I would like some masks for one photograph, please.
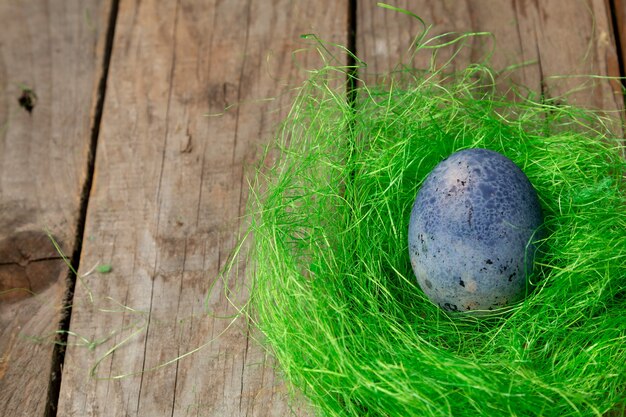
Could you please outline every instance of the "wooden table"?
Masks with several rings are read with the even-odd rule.
[[[247,196],[246,172],[260,157],[261,149],[289,108],[295,89],[307,76],[306,70],[321,65],[312,45],[299,35],[312,32],[325,40],[349,46],[368,64],[366,77],[393,68],[420,29],[419,21],[366,0],[291,1],[285,0],[1,0],[0,11],[0,414],[7,416],[264,416],[309,415],[305,406],[287,402],[287,388],[243,321],[227,318],[238,312],[219,289],[207,294],[234,247]],[[403,0],[391,4],[413,11],[433,26],[432,35],[453,31],[491,31],[497,40],[494,67],[533,62],[515,72],[516,81],[550,97],[586,84],[590,78],[550,78],[554,75],[624,75],[621,46],[626,44],[622,23],[626,7],[620,0],[444,0]],[[572,99],[581,104],[612,110],[623,109],[620,81],[596,80],[595,86],[578,92]],[[492,46],[490,38],[475,38],[457,59],[457,66],[479,59]],[[76,280],[45,233],[49,230],[81,276]],[[87,273],[96,265],[111,265],[111,271]]]

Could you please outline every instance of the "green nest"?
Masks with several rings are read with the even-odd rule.
[[[286,379],[309,400],[317,414],[325,416],[598,416],[623,413],[626,406],[626,218],[623,145],[610,128],[611,117],[560,102],[496,93],[493,72],[484,65],[473,65],[460,72],[448,73],[446,67],[422,71],[402,69],[375,86],[359,82],[350,101],[337,78],[353,75],[353,70],[328,66],[314,73],[302,88],[289,115],[268,152],[277,162],[258,171],[251,196],[250,230],[255,239],[250,254],[250,268],[254,273],[249,312]],[[425,297],[412,273],[407,246],[407,230],[411,207],[422,181],[436,164],[457,150],[479,146],[503,153],[524,170],[537,191],[544,211],[546,235],[531,280],[535,290],[508,312],[485,318],[444,312]]]

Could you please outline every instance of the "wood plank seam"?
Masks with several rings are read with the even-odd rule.
[[[611,32],[613,36],[616,51],[619,70],[620,82],[622,89],[626,88],[626,80],[623,78],[626,74],[625,70],[624,55],[623,44],[623,40],[621,35],[624,31],[623,24],[623,17],[621,13],[623,6],[622,0],[607,0],[607,11],[609,15],[609,20],[611,27]],[[623,99],[626,107],[626,96],[623,95]]]
[[[358,81],[359,72],[357,66],[357,59],[358,55],[357,46],[357,0],[349,0],[348,5],[347,38],[347,48],[350,53],[347,56],[347,99],[349,104],[353,107],[356,105],[356,89]]]
[[[98,84],[96,102],[93,114],[85,178],[81,192],[74,245],[70,261],[75,271],[79,270],[86,216],[90,193],[93,181],[97,143],[102,117],[110,60],[112,52],[116,21],[118,12],[119,0],[112,0],[106,31],[105,44],[100,77]],[[68,333],[70,326],[73,298],[77,277],[72,271],[68,269],[66,279],[68,283],[66,294],[63,301],[64,313],[58,326],[59,330],[56,337],[50,374],[50,380],[48,388],[44,417],[57,417],[58,406],[65,354],[65,347],[68,341]]]

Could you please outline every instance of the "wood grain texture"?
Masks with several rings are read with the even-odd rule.
[[[611,111],[624,108],[619,82],[594,79],[586,76],[619,76],[619,67],[611,23],[610,11],[604,0],[548,0],[544,1],[522,0],[497,1],[483,0],[447,0],[434,2],[425,0],[402,0],[392,3],[397,7],[407,9],[420,16],[428,25],[432,25],[430,35],[441,35],[446,33],[491,32],[494,37],[482,36],[471,38],[453,62],[454,68],[459,69],[470,63],[482,61],[493,50],[492,66],[497,72],[512,65],[531,63],[511,73],[510,78],[513,82],[550,97],[557,97],[576,90],[566,96],[573,103]],[[417,20],[399,13],[379,8],[373,1],[358,2],[358,20],[357,52],[368,65],[368,72],[375,74],[391,70],[403,57],[414,38],[423,28]],[[429,54],[419,53],[411,64],[423,69],[430,58]],[[439,62],[449,58],[455,48],[441,50]],[[560,79],[554,76],[568,76]]]
[[[49,229],[66,253],[71,254],[75,247],[82,187],[85,181],[91,134],[97,99],[97,86],[102,74],[102,55],[110,2],[103,0],[39,0],[35,1],[0,1],[0,150],[0,414],[7,416],[43,416],[46,411],[49,387],[59,375],[52,374],[55,332],[60,324],[67,287],[68,270],[51,243],[44,230]]]
[[[346,44],[347,2],[273,1],[270,7],[266,1],[187,1],[129,0],[120,2],[88,216],[81,262],[82,273],[98,262],[112,264],[110,274],[91,274],[78,283],[71,323],[72,336],[66,359],[58,414],[65,416],[283,416],[292,414],[284,387],[242,320],[229,319],[237,313],[218,283],[204,303],[208,291],[236,243],[236,234],[246,201],[245,167],[259,158],[258,146],[268,141],[293,98],[289,90],[307,76],[303,68],[319,64],[315,54],[291,54],[304,46],[298,35],[313,32],[326,39]],[[235,288],[235,303],[245,302],[245,288]],[[200,347],[196,352],[172,363],[167,363]],[[95,364],[95,377],[88,375]]]

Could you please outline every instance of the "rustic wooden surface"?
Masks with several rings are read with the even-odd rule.
[[[260,157],[260,151],[287,110],[295,88],[320,61],[314,51],[293,53],[311,46],[298,35],[312,32],[324,39],[353,47],[368,67],[359,74],[369,81],[397,64],[422,26],[415,19],[377,6],[375,1],[231,0],[178,0],[10,1],[0,2],[0,139],[0,393],[0,409],[6,416],[265,416],[310,415],[306,406],[288,401],[286,388],[243,321],[228,318],[238,313],[218,285],[204,298],[235,244],[246,200],[245,169]],[[581,0],[513,1],[469,0],[401,0],[389,3],[412,11],[432,25],[431,34],[489,30],[498,41],[493,63],[495,69],[531,62],[510,75],[513,81],[552,97],[582,86],[570,99],[580,104],[620,111],[624,107],[619,82],[579,77],[558,78],[554,75],[621,75],[617,41],[623,46],[625,10],[622,1]],[[96,263],[112,265],[111,273],[92,273],[77,280],[67,338],[67,353],[54,348],[50,335],[60,325],[68,271],[41,231],[48,226],[68,254],[79,251],[79,276],[88,273]],[[458,67],[480,59],[492,48],[492,38],[473,38],[455,61]],[[27,85],[38,95],[31,114],[17,103]],[[90,185],[89,151],[96,153],[93,187],[81,203],[82,189]],[[97,93],[106,74],[106,93],[100,125]],[[59,360],[64,362],[59,396],[54,395],[59,378],[50,374]],[[114,28],[111,60],[106,68],[106,33]],[[235,304],[245,302],[245,291],[239,291]],[[424,65],[424,57],[418,55],[413,64]]]
[[[392,2],[394,6],[415,12],[432,27],[429,33],[434,36],[447,33],[490,32],[495,36],[477,36],[471,38],[452,63],[455,68],[461,68],[472,62],[482,62],[493,50],[492,67],[497,71],[524,63],[529,63],[516,70],[506,73],[513,82],[550,97],[557,97],[574,90],[581,90],[567,96],[568,100],[581,105],[608,110],[623,109],[623,99],[618,81],[600,81],[584,76],[597,75],[620,77],[620,70],[611,18],[611,7],[607,0],[552,0],[542,1],[516,0],[507,1],[475,0],[456,1],[403,0]],[[358,7],[358,33],[356,47],[360,57],[368,64],[368,74],[392,70],[400,59],[405,59],[407,49],[415,36],[423,30],[423,26],[414,18],[377,7],[367,2],[367,7]],[[411,63],[418,67],[426,67],[430,58],[429,54],[418,54]],[[442,62],[450,58],[453,48],[446,48],[440,53]],[[449,40],[455,36],[451,35],[444,39]],[[617,8],[623,12],[626,8]]]
[[[66,295],[68,270],[45,233],[45,227],[52,231],[64,251],[70,255],[76,249],[76,235],[81,206],[81,195],[86,178],[98,88],[102,73],[104,39],[110,2],[98,0],[0,1],[0,158],[0,414],[7,416],[41,416],[55,409],[58,386],[58,363],[54,340],[64,313],[64,299]]]
[[[71,324],[73,346],[68,346],[59,404],[59,415],[159,416],[170,415],[234,416],[239,415],[283,416],[289,413],[285,390],[240,319],[233,324],[228,317],[237,313],[218,288],[208,300],[209,317],[204,306],[206,293],[235,245],[239,217],[244,211],[246,188],[244,167],[257,159],[258,146],[266,140],[289,107],[289,91],[305,78],[304,68],[319,65],[314,54],[300,53],[293,60],[292,52],[307,45],[300,40],[300,34],[313,32],[335,42],[346,43],[347,2],[274,1],[271,8],[264,1],[143,1],[120,2],[94,175],[81,258],[81,273],[100,261],[113,265],[108,275],[90,275],[77,285]],[[100,363],[92,378],[89,370],[108,350],[127,340]],[[201,350],[168,366],[160,366],[205,344]],[[108,339],[87,349],[81,339],[93,342],[110,335]]]

